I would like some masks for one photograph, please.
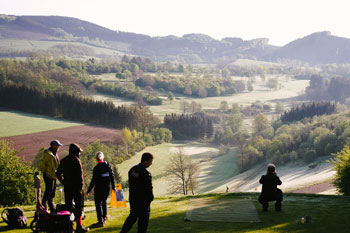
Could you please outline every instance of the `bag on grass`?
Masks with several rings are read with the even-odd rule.
[[[4,209],[1,215],[2,218],[10,227],[15,228],[22,228],[26,227],[27,223],[27,219],[23,211],[19,208],[8,208]]]
[[[112,191],[111,196],[111,200],[110,207],[115,207],[117,208],[122,207],[126,207],[126,202],[124,198],[122,187],[122,185],[120,184],[116,184],[116,191]]]

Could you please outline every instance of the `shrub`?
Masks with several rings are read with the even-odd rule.
[[[316,152],[314,150],[310,150],[310,151],[305,152],[303,156],[303,158],[305,162],[305,163],[309,163],[314,162],[317,156]]]
[[[27,204],[34,203],[35,199],[35,192],[33,182],[33,171],[29,164],[24,161],[20,160],[15,150],[11,148],[7,141],[1,140],[0,143],[0,205],[9,206],[20,204]]]
[[[334,156],[331,161],[334,165],[334,169],[338,172],[337,173],[335,177],[334,185],[338,188],[339,192],[344,193],[342,194],[350,196],[350,150],[349,146],[345,146],[341,151],[332,155]]]

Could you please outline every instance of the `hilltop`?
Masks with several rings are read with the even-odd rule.
[[[129,32],[116,31],[85,21],[76,18],[57,16],[22,16],[0,15],[0,40],[3,44],[0,48],[0,56],[26,56],[29,51],[38,51],[50,53],[56,53],[66,56],[72,56],[80,53],[85,56],[121,58],[124,54],[147,57],[155,61],[176,61],[182,63],[205,63],[228,64],[240,58],[265,61],[297,60],[313,64],[338,63],[345,63],[350,61],[349,49],[350,39],[334,36],[329,32],[317,32],[295,40],[281,47],[271,45],[268,38],[259,38],[247,40],[237,37],[228,37],[218,40],[204,34],[193,33],[184,35],[180,37],[174,36],[152,37],[147,35]],[[70,54],[66,54],[67,50],[75,50]]]

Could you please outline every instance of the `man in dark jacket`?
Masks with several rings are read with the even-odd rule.
[[[271,201],[276,201],[275,206],[275,210],[277,211],[281,211],[282,204],[281,203],[283,199],[283,193],[279,188],[278,190],[277,185],[281,185],[282,183],[275,171],[275,165],[273,164],[269,164],[267,170],[267,174],[262,176],[260,180],[259,181],[262,185],[262,191],[260,195],[258,201],[262,204],[263,208],[263,211],[267,211],[269,206],[268,202]]]
[[[129,193],[130,213],[125,222],[122,228],[121,233],[125,233],[129,231],[138,218],[138,233],[143,233],[147,232],[147,228],[149,220],[150,212],[150,204],[154,198],[153,194],[152,179],[151,173],[146,170],[152,163],[153,159],[153,155],[150,153],[144,153],[141,159],[141,163],[131,168],[128,173],[129,183]]]
[[[108,162],[104,161],[104,156],[103,152],[97,152],[96,155],[97,164],[93,170],[93,176],[89,187],[87,193],[88,196],[92,189],[95,185],[94,192],[94,198],[98,222],[93,226],[98,227],[103,227],[106,221],[107,211],[107,198],[109,194],[110,188],[110,183],[112,186],[112,188],[115,192],[114,174],[110,165]]]
[[[86,232],[90,229],[85,228],[82,224],[82,213],[84,205],[84,192],[83,190],[84,182],[82,165],[79,156],[82,151],[83,151],[78,144],[70,144],[68,156],[62,159],[60,164],[57,170],[56,175],[58,179],[64,186],[65,203],[67,210],[72,211],[72,204],[74,199],[75,205],[75,217],[77,225],[76,232]]]

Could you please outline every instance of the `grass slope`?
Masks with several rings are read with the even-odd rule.
[[[74,122],[66,121],[59,119],[52,118],[44,116],[14,111],[0,111],[0,137],[6,137],[26,134],[33,133],[41,132],[49,130],[59,129],[73,126],[82,125],[82,124]]]
[[[257,200],[259,194],[247,193],[237,193],[233,194],[216,194],[195,196],[198,198],[235,198],[239,199],[246,198],[252,200],[258,211],[262,223],[227,223],[205,222],[188,222],[184,220],[189,200],[192,196],[185,197],[181,196],[174,196],[160,197],[155,199],[151,206],[151,213],[148,232],[157,233],[176,233],[208,233],[223,232],[227,233],[232,232],[246,232],[275,233],[279,232],[318,233],[327,233],[331,232],[342,233],[348,232],[348,222],[350,218],[350,197],[340,196],[315,195],[295,194],[285,194],[283,204],[283,209],[281,213],[275,212],[272,204],[268,212],[262,212],[261,207]],[[109,217],[105,227],[92,229],[90,232],[119,232],[129,212],[129,207],[117,209],[113,208],[108,210]],[[86,227],[96,222],[96,214],[92,206],[86,213],[87,217],[83,223]],[[13,230],[7,228],[6,224],[2,221],[0,224],[0,231],[5,231],[10,233],[19,232],[32,232],[29,228]],[[26,211],[29,224],[32,220],[33,212],[34,206],[27,206],[22,208]],[[300,224],[300,218],[307,215],[312,217],[312,223],[304,224]],[[138,232],[136,223],[130,233]]]

